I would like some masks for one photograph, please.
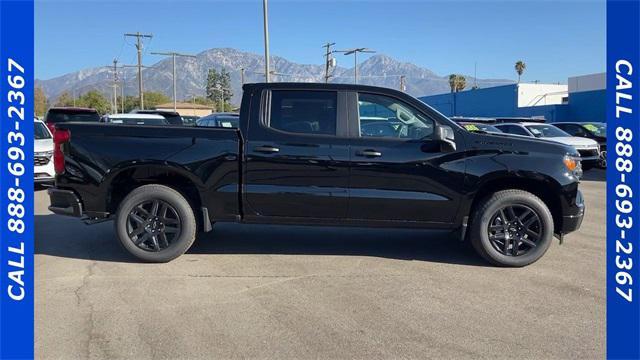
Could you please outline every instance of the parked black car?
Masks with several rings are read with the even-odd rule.
[[[100,122],[100,116],[96,110],[92,108],[68,107],[51,107],[45,115],[44,122],[52,133],[55,131],[55,124],[66,122]]]
[[[118,239],[130,253],[145,261],[162,262],[177,258],[192,245],[198,231],[210,231],[214,222],[227,222],[432,228],[452,231],[457,239],[469,239],[479,254],[492,263],[505,266],[524,266],[537,260],[548,250],[554,234],[559,238],[581,226],[585,205],[578,187],[580,172],[579,154],[570,146],[539,139],[469,132],[420,101],[400,91],[377,87],[343,84],[266,83],[245,85],[238,128],[111,126],[103,124],[58,124],[55,141],[56,185],[49,192],[53,213],[83,217],[91,223],[113,218]],[[363,118],[383,131],[363,132]]]
[[[607,149],[606,135],[607,129],[606,123],[598,122],[557,122],[552,124],[573,136],[590,138],[598,142],[600,149],[600,157],[599,166],[606,169],[607,163],[606,159]]]

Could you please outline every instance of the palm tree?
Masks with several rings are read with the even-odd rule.
[[[453,74],[449,75],[449,83],[451,90],[452,94],[456,89],[457,76],[456,74]]]
[[[526,68],[526,64],[521,60],[520,60],[515,63],[515,69],[518,75],[518,83],[520,83],[520,80],[521,76],[525,70]]]
[[[455,90],[457,91],[455,92],[463,91],[466,86],[466,78],[463,76],[462,75],[458,75],[457,77]]]

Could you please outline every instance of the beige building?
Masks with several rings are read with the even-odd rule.
[[[183,102],[177,102],[176,106],[176,110],[180,115],[185,116],[197,116],[201,117],[212,113],[214,108],[210,106],[198,104]],[[165,103],[154,106],[156,110],[162,110],[173,111],[174,107],[173,101],[169,103]]]

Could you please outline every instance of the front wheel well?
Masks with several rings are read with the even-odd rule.
[[[512,178],[508,179],[497,179],[484,184],[476,194],[473,199],[469,214],[471,218],[475,210],[481,201],[487,197],[499,191],[513,189],[526,191],[538,197],[544,202],[551,212],[554,224],[554,232],[558,232],[562,227],[562,209],[560,199],[556,192],[546,182],[538,180],[519,178]]]

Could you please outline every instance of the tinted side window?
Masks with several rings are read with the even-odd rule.
[[[358,93],[358,101],[360,128],[360,135],[363,137],[387,137],[405,139],[421,139],[429,137],[433,134],[434,128],[434,121],[426,117],[412,107],[402,102],[390,97],[372,94]]]
[[[337,93],[330,91],[306,91],[302,90],[294,91],[274,90],[271,94],[271,103],[269,121],[268,127],[280,130],[295,133],[334,135],[336,134],[337,113]]]

